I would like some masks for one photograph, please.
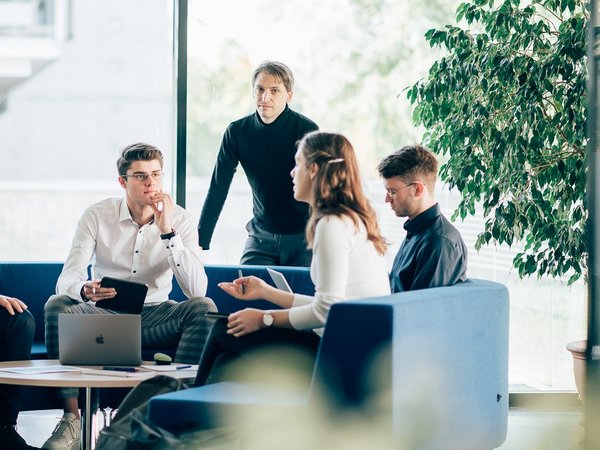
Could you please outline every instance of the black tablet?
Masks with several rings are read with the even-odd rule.
[[[101,287],[113,287],[117,292],[116,297],[100,301],[95,304],[98,307],[129,314],[141,314],[148,289],[147,285],[142,283],[108,277],[101,278]]]

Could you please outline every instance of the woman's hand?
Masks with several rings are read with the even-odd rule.
[[[236,279],[232,282],[223,282],[218,284],[218,286],[230,295],[240,300],[245,300],[266,299],[266,292],[270,286],[266,282],[261,279],[254,276],[247,276]]]
[[[252,308],[246,308],[246,309],[230,314],[227,325],[228,329],[227,333],[237,337],[252,333],[262,328],[263,328],[263,319],[264,311]]]

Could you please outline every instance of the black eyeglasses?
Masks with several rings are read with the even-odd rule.
[[[132,178],[137,181],[142,182],[143,182],[147,181],[150,176],[153,180],[158,181],[162,179],[164,175],[164,173],[160,171],[156,171],[151,173],[139,172],[134,172],[133,174],[129,175],[122,175],[123,178]]]
[[[417,184],[416,182],[412,182],[398,189],[394,188],[390,188],[386,189],[387,193],[390,195],[394,195],[400,190],[402,190],[410,186]]]

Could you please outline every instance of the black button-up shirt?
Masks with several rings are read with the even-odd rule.
[[[407,235],[395,258],[390,276],[391,292],[399,292],[436,287],[449,286],[466,280],[467,249],[457,229],[442,215],[438,203],[404,224]]]

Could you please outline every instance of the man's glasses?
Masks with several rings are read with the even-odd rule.
[[[417,184],[416,182],[412,182],[398,189],[394,188],[390,188],[386,189],[387,193],[391,196],[395,195],[399,190],[402,190],[410,186]]]
[[[141,182],[145,182],[146,181],[151,177],[154,181],[158,181],[162,179],[164,175],[164,173],[160,171],[156,171],[151,173],[139,172],[134,172],[133,174],[129,175],[122,175],[123,178],[132,178],[137,181]]]

